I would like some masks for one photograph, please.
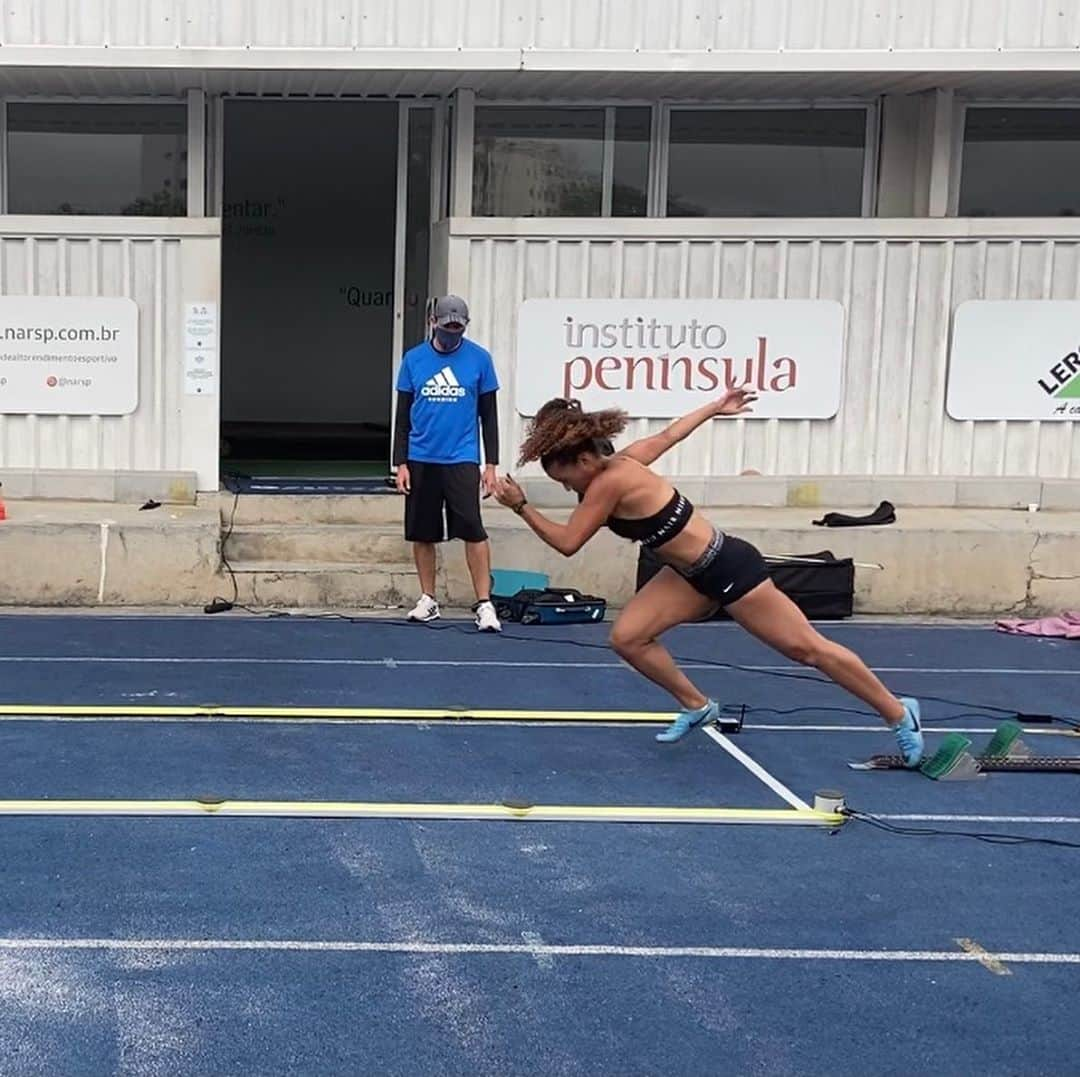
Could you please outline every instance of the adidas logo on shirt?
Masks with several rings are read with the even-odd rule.
[[[449,402],[454,402],[466,395],[466,391],[459,383],[450,367],[446,366],[426,382],[421,389],[421,396]]]

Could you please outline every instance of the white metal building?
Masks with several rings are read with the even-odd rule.
[[[200,490],[218,489],[220,445],[243,457],[306,453],[368,458],[386,470],[394,370],[404,347],[422,338],[426,297],[449,290],[468,298],[473,336],[492,350],[500,372],[506,459],[518,440],[525,397],[588,379],[619,396],[618,357],[571,378],[554,338],[523,336],[530,363],[550,346],[551,372],[526,365],[519,322],[526,299],[626,300],[682,318],[744,316],[716,300],[828,300],[841,306],[833,407],[776,409],[714,429],[673,456],[676,474],[1080,476],[1069,359],[1080,339],[1078,307],[1000,307],[955,341],[957,310],[969,300],[1080,300],[1080,0],[35,0],[5,5],[0,24],[0,289],[3,306],[0,369],[0,469],[195,471]],[[81,313],[69,305],[27,306],[26,297],[130,297],[138,307],[131,404],[87,404],[92,378],[72,379],[70,404],[30,407],[15,400],[19,371],[49,371],[40,353],[19,364],[8,342]],[[1026,383],[1063,402],[1046,414],[1012,402],[1010,356],[1023,352]],[[788,340],[800,337],[797,305],[762,314]],[[949,385],[958,343],[967,350],[966,384]],[[661,405],[634,411],[641,427],[665,421]],[[580,304],[577,314],[623,308]]]

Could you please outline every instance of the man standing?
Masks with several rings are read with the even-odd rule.
[[[398,491],[406,495],[405,536],[412,544],[422,597],[408,615],[410,621],[429,622],[441,616],[435,596],[436,546],[447,538],[462,540],[476,596],[476,625],[481,631],[497,632],[502,629],[490,597],[490,549],[480,510],[480,434],[482,430],[485,467],[482,478],[485,496],[494,492],[498,460],[497,377],[489,351],[464,338],[469,319],[468,307],[460,297],[449,295],[436,300],[431,320],[432,338],[406,352],[397,382],[397,408],[393,452]]]

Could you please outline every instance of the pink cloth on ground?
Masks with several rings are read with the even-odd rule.
[[[997,630],[1012,634],[1075,639],[1080,639],[1080,611],[1066,611],[1059,615],[1032,620],[1010,619],[999,620],[995,622]]]

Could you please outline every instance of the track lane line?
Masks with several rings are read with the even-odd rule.
[[[723,734],[711,726],[706,726],[703,731],[763,783],[795,809],[801,811],[812,810],[808,804],[743,751],[735,745]]]

